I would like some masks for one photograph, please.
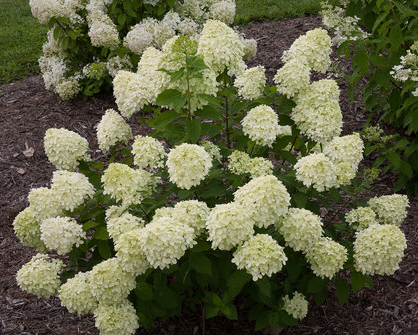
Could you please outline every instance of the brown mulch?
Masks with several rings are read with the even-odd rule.
[[[55,335],[98,334],[92,316],[82,317],[68,313],[60,304],[58,298],[40,299],[23,292],[16,286],[15,275],[18,269],[31,258],[34,250],[22,246],[13,233],[12,223],[15,216],[28,205],[26,198],[30,188],[48,185],[53,169],[43,152],[42,140],[46,130],[52,127],[63,127],[76,132],[88,139],[94,156],[98,154],[94,128],[107,108],[116,108],[112,94],[103,94],[95,97],[86,102],[81,99],[63,102],[51,92],[45,90],[41,78],[34,76],[15,83],[0,86],[0,140],[2,144],[0,154],[0,334],[21,335],[51,334]],[[293,335],[312,334],[337,334],[382,335],[391,334],[418,335],[418,241],[417,224],[418,200],[412,197],[409,214],[402,228],[408,240],[408,248],[400,269],[393,277],[375,277],[375,290],[364,290],[352,295],[347,303],[340,307],[333,292],[323,306],[317,307],[311,304],[309,314],[298,327],[285,330],[281,334]],[[263,64],[270,80],[281,65],[280,56],[298,36],[321,25],[318,15],[304,18],[286,19],[279,22],[255,23],[243,28],[247,36],[258,40],[258,55],[250,65]],[[137,334],[201,334],[201,321],[199,315],[187,311],[182,317],[160,322],[153,331],[138,330]],[[253,331],[253,324],[244,321],[234,322],[218,317],[206,321],[206,333],[219,335],[236,334],[260,334]],[[343,82],[341,103],[344,116],[344,134],[361,129],[364,120],[359,103],[349,105],[345,92],[345,87]],[[374,184],[371,196],[391,193],[393,178],[389,176],[379,180]],[[139,116],[129,120],[135,134],[146,133],[147,129],[140,125]]]

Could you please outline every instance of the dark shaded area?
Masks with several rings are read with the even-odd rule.
[[[30,77],[19,82],[0,86],[0,138],[2,145],[0,149],[0,307],[1,333],[11,335],[51,334],[55,335],[98,334],[92,316],[82,317],[68,313],[60,304],[58,298],[40,299],[23,292],[16,286],[15,275],[18,269],[31,258],[34,250],[22,246],[14,234],[12,224],[14,217],[27,206],[27,194],[31,188],[48,185],[54,169],[46,158],[43,148],[43,137],[47,129],[53,127],[70,129],[88,139],[94,157],[101,156],[95,137],[95,126],[107,108],[116,108],[112,95],[100,95],[85,102],[80,99],[64,102],[52,93],[45,90],[40,77]],[[279,332],[288,335],[328,334],[385,335],[393,334],[418,335],[418,241],[417,224],[418,200],[412,197],[409,214],[402,228],[408,240],[408,248],[400,269],[393,277],[375,277],[375,291],[364,290],[352,295],[347,303],[340,307],[333,291],[324,305],[317,307],[311,302],[309,314],[298,327]],[[263,64],[270,79],[281,65],[281,55],[299,35],[320,25],[320,17],[314,16],[267,23],[255,23],[242,28],[248,38],[257,38],[259,53],[250,65]],[[186,310],[182,316],[159,323],[153,331],[138,330],[137,334],[145,335],[170,334],[201,334],[201,315]],[[218,317],[206,321],[206,333],[215,335],[260,334],[253,331],[253,324],[246,322],[246,315],[242,314],[237,322]],[[341,104],[344,120],[344,134],[359,130],[365,121],[360,103],[349,104],[345,92],[345,86],[342,82]],[[393,177],[387,176],[376,181],[371,194],[366,195],[366,200],[372,196],[392,193]],[[129,121],[135,134],[144,134],[149,130],[140,124],[140,116],[136,115]]]

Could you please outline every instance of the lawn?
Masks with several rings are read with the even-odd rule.
[[[17,80],[29,75],[39,72],[37,61],[42,51],[42,45],[46,38],[46,27],[39,24],[37,20],[32,17],[28,0],[0,0],[0,84]],[[285,17],[293,17],[305,15],[318,11],[321,0],[301,0],[297,1],[281,0],[236,0],[237,5],[236,24],[243,24],[250,21],[263,20],[278,20]]]

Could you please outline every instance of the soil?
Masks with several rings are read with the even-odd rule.
[[[15,83],[0,86],[0,140],[2,144],[0,151],[0,319],[1,334],[52,335],[98,334],[92,316],[80,317],[61,307],[58,298],[45,299],[24,293],[16,286],[15,275],[18,269],[34,255],[33,249],[23,247],[14,234],[12,224],[14,217],[27,206],[27,194],[31,188],[47,186],[52,175],[53,167],[48,161],[43,149],[43,137],[47,129],[53,127],[70,129],[88,139],[94,156],[99,155],[94,128],[107,108],[116,108],[112,94],[101,94],[86,102],[79,98],[64,103],[52,93],[46,90],[40,77],[34,76]],[[298,326],[279,332],[286,335],[329,334],[385,335],[389,334],[418,335],[418,236],[417,229],[418,199],[410,198],[409,214],[402,227],[408,241],[408,247],[399,271],[392,277],[375,277],[375,290],[363,290],[351,296],[347,303],[341,307],[332,291],[324,306],[317,307],[311,302],[308,316]],[[298,36],[321,25],[319,16],[312,16],[303,18],[287,19],[277,22],[259,22],[241,28],[247,37],[257,39],[259,52],[250,65],[264,64],[270,81],[277,69],[283,65],[280,59],[281,55]],[[199,315],[186,311],[181,317],[160,322],[153,331],[138,330],[137,334],[201,334],[201,320]],[[239,334],[263,334],[253,331],[254,325],[245,321],[229,321],[221,316],[206,321],[206,334],[228,335]],[[343,112],[345,134],[361,129],[365,121],[359,102],[349,105],[345,92],[346,86],[342,83],[341,105]],[[374,183],[372,192],[367,197],[392,193],[393,177],[385,176]],[[135,134],[145,133],[149,130],[140,124],[139,116],[129,120]],[[239,320],[247,319],[242,315]]]

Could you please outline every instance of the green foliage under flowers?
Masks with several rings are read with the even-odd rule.
[[[40,250],[56,243],[53,215],[69,216],[81,223],[84,233],[79,233],[69,254],[69,265],[59,274],[60,261],[45,265],[46,256],[38,255],[18,272],[17,281],[22,288],[39,295],[48,296],[58,289],[61,301],[70,311],[94,312],[97,326],[102,334],[133,334],[139,323],[146,328],[152,328],[155,320],[180,315],[183,309],[190,309],[209,319],[220,314],[232,320],[238,319],[240,311],[245,310],[257,329],[295,326],[306,314],[310,296],[318,306],[327,298],[329,285],[333,286],[340,303],[345,304],[351,292],[374,287],[369,273],[392,274],[397,268],[406,244],[398,227],[406,215],[407,200],[395,194],[398,203],[377,198],[367,203],[357,197],[370,189],[376,171],[363,171],[338,184],[333,165],[319,167],[310,187],[298,174],[298,166],[303,159],[328,155],[336,160],[342,152],[333,152],[333,145],[319,144],[308,138],[293,120],[294,100],[278,95],[281,86],[267,86],[252,100],[243,99],[242,87],[236,87],[227,67],[217,75],[217,94],[198,94],[189,88],[213,69],[197,51],[202,46],[184,36],[168,42],[172,48],[171,59],[180,66],[176,70],[158,69],[168,75],[173,87],[188,88],[182,91],[173,88],[162,90],[155,103],[144,105],[142,122],[154,128],[149,138],[136,137],[132,150],[120,145],[132,137],[131,129],[115,111],[108,111],[98,126],[98,146],[115,142],[108,161],[88,161],[85,141],[76,134],[62,130],[49,130],[45,138],[45,150],[49,159],[58,167],[80,159],[78,169],[83,175],[61,170],[54,173],[51,189],[34,189],[29,195],[30,207],[15,218],[15,230],[20,238]],[[373,216],[363,227],[364,244],[357,239],[356,228],[343,214],[346,208],[366,207]],[[329,38],[322,30],[317,30],[294,43],[318,43],[317,37]],[[345,160],[352,154],[356,172],[362,148],[344,148]],[[399,243],[378,244],[389,234],[398,238]],[[77,224],[74,220],[61,218],[59,229]],[[255,170],[245,165],[261,159],[263,167]],[[230,32],[229,27],[213,21],[211,25]],[[125,226],[117,226],[111,220],[123,217]],[[289,131],[278,136],[275,130],[287,126]],[[34,220],[23,220],[25,214],[41,221],[40,227]],[[187,200],[200,205],[200,214],[196,215],[196,209]],[[56,286],[54,275],[60,275],[62,286]],[[166,164],[162,142],[169,151]],[[196,108],[196,98],[207,102]],[[323,189],[316,178],[323,179],[327,186]],[[233,163],[232,156],[238,156],[244,160]],[[313,53],[308,61],[318,61]],[[47,286],[38,280],[49,279]],[[34,277],[38,270],[42,279]],[[217,59],[225,60],[223,52]],[[24,229],[24,222],[32,229]],[[63,237],[67,243],[70,234]],[[377,255],[367,256],[377,250]],[[42,221],[45,216],[53,217]]]
[[[375,164],[376,168],[387,163],[386,171],[390,169],[396,173],[399,177],[395,187],[395,192],[403,189],[408,193],[418,195],[418,136],[418,98],[414,95],[417,85],[416,80],[406,77],[402,81],[395,78],[397,71],[396,67],[401,64],[401,58],[406,56],[407,52],[418,38],[418,3],[412,0],[404,1],[377,0],[372,1],[352,0],[348,2],[346,13],[349,16],[356,16],[360,18],[359,22],[369,35],[367,38],[356,41],[347,41],[341,45],[340,50],[347,56],[352,53],[352,60],[353,72],[349,79],[350,84],[349,91],[351,98],[355,97],[356,87],[362,78],[366,78],[369,84],[362,89],[363,101],[370,120],[376,117],[399,130],[399,136],[391,141],[374,139],[366,150],[366,154],[375,151],[380,156]]]

